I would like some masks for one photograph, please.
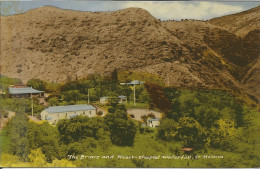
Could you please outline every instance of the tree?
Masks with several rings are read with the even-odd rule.
[[[181,116],[195,117],[194,116],[194,109],[195,107],[200,105],[200,103],[198,99],[196,97],[196,92],[185,90],[186,91],[183,91],[178,99],[179,99],[180,107]]]
[[[78,166],[74,165],[71,161],[64,159],[60,159],[62,160],[54,159],[52,163],[48,163],[45,167],[59,167],[63,168],[68,167],[73,167],[74,168]]]
[[[16,113],[16,116],[12,118],[12,119],[7,125],[4,129],[3,133],[10,139],[10,143],[9,150],[8,150],[11,154],[19,156],[23,159],[22,160],[26,161],[28,157],[30,151],[29,146],[29,142],[26,137],[26,134],[28,130],[29,122],[28,117],[23,113]]]
[[[178,131],[180,127],[178,123],[172,119],[168,119],[167,118],[163,120],[162,120],[158,129],[158,132],[157,137],[163,140],[167,140],[169,141],[171,140],[175,140],[178,133]]]
[[[31,79],[27,82],[27,86],[30,86],[35,89],[43,91],[45,90],[45,82],[39,79],[33,79],[35,78]]]
[[[115,82],[118,82],[118,78],[117,69],[116,70],[115,68],[111,74],[111,80]]]
[[[196,120],[204,127],[204,126],[209,128],[214,125],[215,122],[220,119],[221,116],[219,110],[215,108],[211,107],[203,106],[198,106],[200,107],[196,107],[194,111]]]
[[[45,82],[45,91],[48,92],[56,94],[60,94],[60,86],[62,86],[58,83],[49,82]]]
[[[183,141],[184,141],[184,145],[187,146],[192,147],[196,146],[200,146],[204,144],[203,139],[204,134],[203,129],[201,126],[194,118],[190,117],[183,117],[179,119],[178,124],[179,122],[178,134],[178,138]]]
[[[234,142],[235,132],[235,124],[234,120],[228,119],[221,119],[215,122],[215,127],[212,127],[210,131],[210,145],[215,148],[219,148],[225,150],[230,150],[232,149],[234,145],[232,143]]]
[[[36,149],[41,148],[42,152],[46,157],[46,161],[51,162],[55,159],[57,158],[60,159],[62,155],[61,152],[59,141],[59,134],[57,128],[56,128],[52,126],[47,122],[43,122],[45,123],[39,125],[39,124],[30,123],[26,136],[30,146],[30,149]]]
[[[0,88],[4,91],[8,91],[9,84],[10,85],[20,84],[23,82],[19,79],[14,78],[10,78],[6,76],[0,74]]]
[[[152,107],[156,107],[165,112],[169,112],[167,111],[171,110],[172,106],[171,102],[168,99],[165,95],[163,90],[161,86],[155,84],[149,83],[145,83],[145,87],[147,90],[150,96],[151,100],[151,105]]]
[[[61,140],[63,143],[68,144],[75,142],[78,142],[84,139],[91,137],[95,139],[98,139],[98,132],[103,129],[105,125],[104,124],[103,118],[98,118],[100,117],[94,118],[89,118],[85,116],[78,116],[71,119],[63,119],[58,121],[57,127],[60,134]]]
[[[111,140],[113,144],[124,146],[125,145],[132,145],[134,141],[134,139],[136,132],[136,127],[134,123],[130,120],[128,119],[127,114],[125,111],[117,109],[114,113],[110,113],[105,116],[105,122],[111,134],[110,135]]]
[[[58,98],[56,97],[51,97],[48,101],[49,105],[52,106],[57,106],[58,104]]]
[[[75,102],[79,100],[80,100],[80,96],[81,96],[79,91],[77,90],[71,90],[67,91],[63,93],[64,97],[64,100],[68,102],[74,101]]]
[[[30,155],[29,153],[29,157],[30,165],[36,167],[45,167],[45,166],[47,162],[46,163],[46,158],[42,152],[40,148],[39,148],[35,150],[31,150]]]

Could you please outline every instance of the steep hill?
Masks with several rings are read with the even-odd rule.
[[[209,23],[220,26],[237,35],[237,36],[244,37],[251,31],[255,30],[256,29],[260,29],[260,6],[257,7],[240,13],[225,16],[216,18],[209,20]]]
[[[59,81],[59,82],[86,76],[90,73],[105,73],[113,71],[115,69],[142,72],[146,72],[158,75],[172,86],[217,88],[231,89],[237,92],[245,92],[244,87],[249,82],[255,83],[247,75],[248,71],[253,72],[253,62],[258,58],[259,54],[256,45],[257,40],[250,31],[244,38],[239,37],[226,28],[221,25],[213,25],[211,21],[207,22],[197,21],[172,21],[162,22],[152,16],[145,10],[138,8],[130,8],[113,12],[81,12],[68,10],[64,10],[52,7],[41,7],[22,14],[4,17],[1,17],[1,61],[0,63],[2,74],[12,77],[16,77],[21,79],[25,82],[31,78],[39,78],[50,81]],[[242,80],[247,77],[248,80]]]
[[[244,48],[244,52],[247,57],[247,59],[250,63],[247,70],[241,81],[246,88],[248,92],[255,95],[260,99],[260,75],[259,77],[260,71],[260,16],[260,6],[237,14],[230,15],[209,20],[209,23],[219,26],[235,34],[243,39],[242,44]]]

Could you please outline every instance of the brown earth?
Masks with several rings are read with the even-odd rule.
[[[260,7],[255,8],[248,11],[237,14],[222,17],[206,21],[187,20],[183,21],[161,21],[153,17],[145,10],[138,8],[130,8],[113,12],[84,12],[65,10],[48,6],[31,10],[23,14],[1,17],[1,59],[0,63],[2,74],[12,77],[20,78],[25,82],[32,78],[39,78],[44,80],[60,82],[86,76],[91,73],[105,73],[113,71],[114,69],[150,73],[160,76],[165,82],[169,80],[169,85],[195,88],[199,87],[229,89],[241,93],[246,92],[260,99],[259,86],[259,56],[259,29]]]

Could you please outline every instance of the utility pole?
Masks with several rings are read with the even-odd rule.
[[[89,93],[89,88],[88,91],[88,104],[90,104]]]
[[[134,84],[134,106],[136,106],[136,102],[135,89],[135,82]]]
[[[32,114],[32,118],[34,114],[33,111],[33,102],[32,91],[31,94],[31,102]],[[32,88],[32,87],[31,86],[31,88]]]

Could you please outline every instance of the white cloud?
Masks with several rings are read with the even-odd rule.
[[[210,19],[216,17],[239,12],[246,10],[241,6],[235,4],[237,3],[224,4],[217,2],[167,2],[163,2],[141,1],[143,2],[137,1],[131,1],[120,4],[121,8],[135,7],[139,7],[145,9],[151,13],[154,17],[165,20],[168,19],[173,19],[177,20],[184,19],[205,19],[203,20]]]

